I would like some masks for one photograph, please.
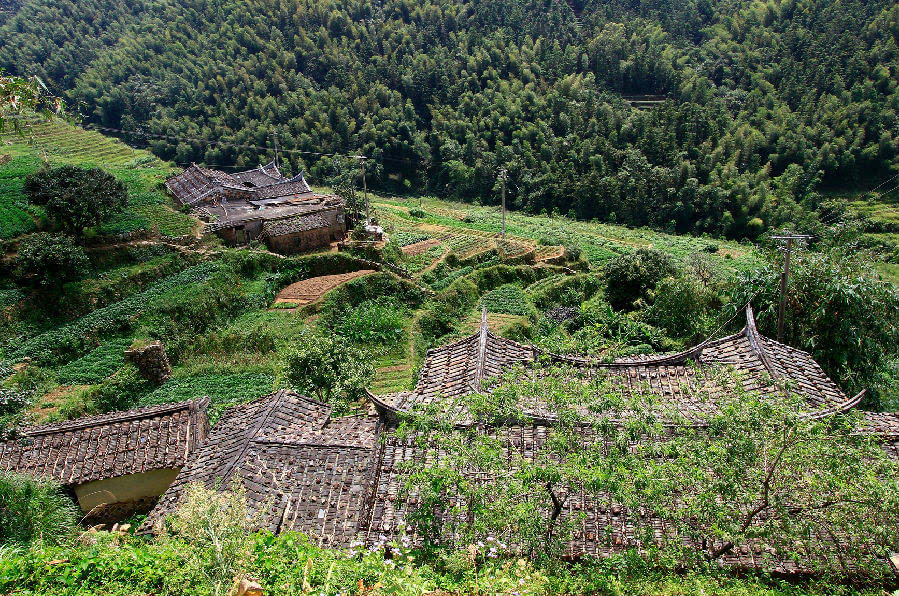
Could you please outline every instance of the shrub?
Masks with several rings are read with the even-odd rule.
[[[0,543],[27,545],[36,544],[57,543],[73,531],[77,523],[77,508],[72,500],[63,494],[61,485],[49,479],[36,479],[12,472],[2,471],[0,475]]]
[[[170,522],[171,529],[191,547],[179,550],[188,574],[206,579],[214,596],[220,596],[230,593],[233,585],[243,577],[253,560],[254,544],[251,536],[253,522],[248,515],[245,490],[239,478],[235,476],[229,490],[210,489],[198,484],[188,487],[184,499]]]
[[[24,189],[32,204],[44,206],[48,217],[58,227],[79,234],[86,227],[98,225],[114,214],[122,211],[127,202],[127,192],[124,184],[111,175],[98,168],[86,169],[69,165],[53,168],[44,168],[28,176],[25,182]]]
[[[606,280],[606,296],[610,304],[618,310],[634,308],[638,299],[651,304],[654,297],[653,292],[660,281],[666,277],[674,275],[677,271],[673,258],[666,253],[652,248],[641,248],[634,252],[622,255],[609,262],[604,269]]]
[[[45,287],[60,286],[66,282],[84,278],[89,268],[89,261],[83,249],[75,243],[71,237],[57,234],[37,233],[23,240],[18,252],[16,263],[17,273],[21,278],[34,281],[39,285]]]
[[[713,331],[714,319],[712,309],[717,297],[692,276],[681,276],[677,278],[668,278],[659,283],[654,303],[646,309],[643,319],[647,322],[666,331],[669,336],[695,343],[705,338],[705,334]]]
[[[427,212],[419,208],[413,208],[409,210],[409,215],[414,218],[421,219],[427,217]]]
[[[364,398],[366,385],[373,379],[375,371],[370,356],[350,343],[345,338],[332,334],[304,332],[293,349],[287,353],[283,365],[283,374],[287,382],[299,392],[314,394],[320,401],[333,405],[338,412],[348,411],[351,404]]]

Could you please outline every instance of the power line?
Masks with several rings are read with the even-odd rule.
[[[285,148],[276,146],[262,146],[251,144],[191,137],[163,134],[113,128],[90,124],[84,124],[83,128],[99,131],[127,135],[134,135],[143,137],[227,147],[265,151],[279,151],[283,153],[324,157],[345,157],[351,159],[373,159],[377,161],[389,161],[401,163],[423,162],[424,160],[417,158],[397,158],[384,155],[377,157],[337,152],[319,152]]]

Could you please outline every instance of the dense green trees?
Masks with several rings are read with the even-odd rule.
[[[899,9],[891,2],[696,0],[685,2],[594,0],[573,4],[583,10],[577,21],[567,3],[529,0],[349,2],[298,0],[256,0],[252,3],[152,0],[122,6],[90,0],[68,10],[45,0],[25,0],[0,29],[0,67],[41,74],[85,106],[89,120],[109,127],[166,136],[125,135],[130,142],[149,142],[156,153],[171,160],[246,167],[268,158],[275,131],[293,169],[307,168],[318,181],[334,173],[330,158],[301,152],[370,154],[370,184],[388,190],[418,189],[469,200],[496,201],[496,168],[508,167],[510,200],[518,207],[676,230],[752,237],[768,226],[791,222],[808,225],[802,213],[819,209],[818,187],[870,186],[896,171],[899,52],[897,48]],[[667,95],[668,101],[647,112],[631,108],[621,94]],[[226,144],[212,144],[186,139],[212,139]]]

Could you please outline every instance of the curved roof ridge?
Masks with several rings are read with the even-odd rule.
[[[772,378],[776,381],[780,379],[781,375],[775,370],[774,365],[764,345],[765,337],[758,332],[753,310],[750,304],[747,304],[746,315],[747,320],[745,330],[746,336],[751,346]]]
[[[816,411],[809,412],[805,417],[813,420],[827,417],[833,415],[847,412],[857,407],[860,403],[866,394],[868,390],[862,390],[857,394],[841,403],[831,407]]]

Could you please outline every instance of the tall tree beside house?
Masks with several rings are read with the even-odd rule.
[[[373,379],[375,371],[368,354],[361,350],[339,335],[304,331],[292,350],[286,354],[283,365],[283,374],[286,382],[299,392],[314,396],[320,401],[334,406],[337,412],[345,412],[351,409],[352,405],[364,398],[366,385]]]

